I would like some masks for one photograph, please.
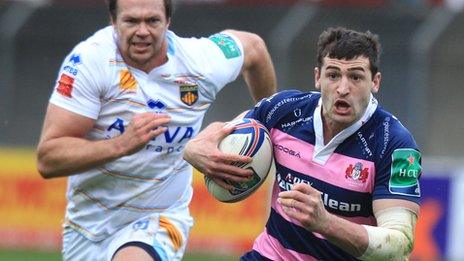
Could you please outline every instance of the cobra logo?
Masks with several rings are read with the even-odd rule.
[[[294,157],[301,158],[300,152],[294,150],[279,144],[274,144],[274,149],[290,155]]]

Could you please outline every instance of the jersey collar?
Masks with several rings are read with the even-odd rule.
[[[322,97],[318,100],[318,105],[315,110],[313,115],[314,119],[315,143],[315,147],[312,160],[317,163],[324,165],[335,150],[339,144],[340,144],[347,138],[353,134],[360,129],[362,125],[370,119],[372,115],[378,107],[378,102],[372,94],[370,96],[370,101],[363,116],[357,121],[350,126],[343,130],[334,137],[325,145],[324,144],[323,134],[322,111]]]

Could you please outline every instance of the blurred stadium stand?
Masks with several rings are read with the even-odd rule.
[[[383,46],[383,57],[381,61],[382,83],[379,98],[382,105],[394,113],[414,134],[423,151],[423,157],[433,159],[425,166],[435,172],[455,172],[455,168],[464,166],[464,140],[462,136],[464,128],[462,113],[464,109],[464,23],[463,0],[284,0],[173,0],[176,4],[171,29],[181,36],[206,36],[225,28],[232,28],[256,32],[264,38],[271,52],[277,71],[280,89],[314,90],[313,69],[315,65],[316,41],[321,31],[330,26],[343,26],[359,30],[369,30],[379,35]],[[4,1],[0,2],[0,146],[19,146],[34,147],[38,141],[45,109],[61,62],[74,45],[109,23],[104,0]],[[217,120],[229,119],[239,112],[253,105],[243,82],[239,81],[225,88],[209,111],[204,124]]]

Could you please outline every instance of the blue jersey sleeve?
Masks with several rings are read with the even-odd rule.
[[[373,194],[373,200],[378,199],[402,199],[420,203],[420,177],[422,173],[421,160],[421,154],[412,136],[406,128],[397,120],[393,118],[387,118],[383,125],[382,132],[383,139],[379,147],[380,151],[376,164],[376,175],[375,186]]]

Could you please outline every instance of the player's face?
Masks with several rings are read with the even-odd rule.
[[[322,107],[323,119],[328,126],[339,131],[349,126],[362,117],[368,105],[371,92],[376,93],[379,89],[381,76],[378,72],[373,78],[371,73],[369,59],[363,56],[350,60],[345,60],[333,59],[326,56],[323,61],[322,69],[316,68],[315,71],[316,89],[320,89],[322,97]]]
[[[118,0],[117,5],[117,16],[115,21],[112,21],[119,37],[118,42],[120,51],[126,63],[137,68],[144,70],[150,70],[162,64],[167,61],[167,43],[165,36],[170,21],[166,19],[164,3],[164,0]]]

